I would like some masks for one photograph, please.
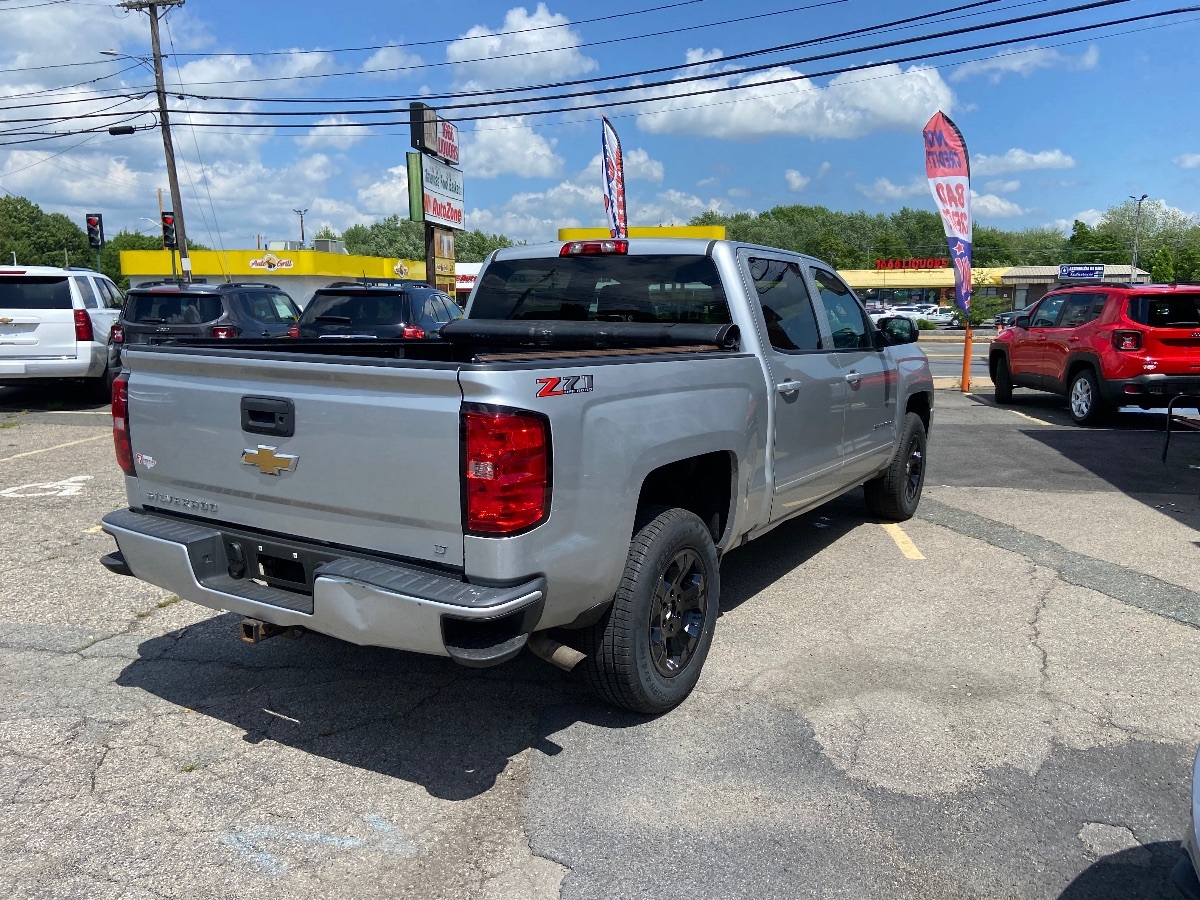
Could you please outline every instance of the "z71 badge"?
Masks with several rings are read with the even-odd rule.
[[[581,375],[579,376],[561,376],[535,379],[539,387],[536,397],[549,397],[588,392],[593,391],[593,375]]]

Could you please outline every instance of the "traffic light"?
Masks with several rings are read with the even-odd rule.
[[[162,223],[162,231],[164,248],[174,250],[178,248],[175,226],[175,218],[173,212],[165,211],[161,215]]]
[[[86,224],[88,242],[90,247],[98,250],[102,248],[104,244],[103,220],[101,214],[86,214],[85,218]]]

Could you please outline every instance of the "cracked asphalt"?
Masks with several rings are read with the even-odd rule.
[[[1075,429],[1058,400],[1020,391],[1011,409],[951,392],[938,393],[925,498],[916,518],[902,526],[925,559],[908,559],[853,493],[725,557],[721,617],[705,673],[694,695],[673,714],[647,720],[598,706],[579,681],[525,655],[497,670],[463,670],[446,661],[351,645],[314,635],[249,646],[237,641],[237,621],[102,569],[96,560],[113,546],[96,527],[102,514],[125,504],[103,408],[61,392],[0,390],[0,796],[0,896],[26,898],[624,897],[1165,898],[1188,812],[1190,764],[1200,736],[1200,437],[1182,436],[1160,464],[1162,416],[1124,412],[1110,429]]]

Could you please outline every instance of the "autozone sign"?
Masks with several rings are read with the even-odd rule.
[[[444,164],[429,155],[420,153],[408,153],[408,164],[410,200],[410,218],[416,221],[425,221],[455,229],[464,229],[465,199],[462,172]]]

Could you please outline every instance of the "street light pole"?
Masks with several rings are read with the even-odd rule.
[[[303,246],[305,242],[304,219],[305,214],[310,210],[306,209],[294,209],[293,211],[299,215],[300,223],[300,240],[303,250]]]
[[[182,277],[185,282],[191,280],[191,262],[188,254],[186,233],[181,196],[178,180],[167,106],[159,33],[159,7],[169,8],[183,5],[184,0],[127,0],[117,5],[130,10],[143,10],[148,13],[150,21],[153,65],[170,192],[172,201]]]
[[[1132,262],[1130,279],[1130,283],[1137,284],[1137,269],[1139,242],[1140,222],[1142,204],[1148,197],[1147,193],[1137,197],[1129,194],[1129,199],[1134,200],[1136,204],[1135,229],[1133,243]]]

